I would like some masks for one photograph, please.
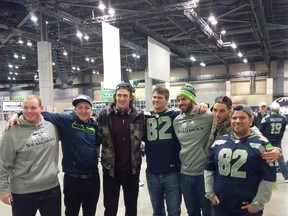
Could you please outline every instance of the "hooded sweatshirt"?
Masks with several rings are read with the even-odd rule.
[[[181,173],[187,175],[194,176],[199,175],[203,175],[206,157],[205,149],[208,142],[209,137],[213,121],[212,113],[208,109],[205,113],[199,114],[197,112],[197,108],[198,107],[194,106],[190,114],[186,115],[187,114],[182,113],[176,117],[173,123],[174,129],[177,137],[180,142],[181,146],[180,154],[179,154],[181,162]]]
[[[4,132],[0,144],[0,195],[9,192],[19,194],[23,194],[44,191],[55,187],[59,185],[58,176],[58,165],[59,141],[57,129],[52,123],[44,120],[42,116],[40,123],[36,125],[27,121],[22,116],[18,119],[20,120],[20,125],[16,125],[8,131]]]

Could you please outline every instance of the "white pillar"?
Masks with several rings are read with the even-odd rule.
[[[152,109],[153,111],[152,102],[152,78],[148,77],[148,72],[145,72],[145,95],[146,109],[151,111]]]
[[[46,41],[41,41],[37,42],[38,65],[39,75],[39,90],[43,105],[45,110],[49,110],[54,107],[54,102],[53,85],[53,81],[52,60],[52,54],[51,43]]]

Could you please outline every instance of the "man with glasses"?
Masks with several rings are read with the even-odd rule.
[[[245,105],[238,105],[233,108],[231,119],[231,127],[234,133],[222,136],[217,138],[207,156],[204,174],[205,180],[206,197],[211,200],[212,205],[213,204],[216,216],[249,216],[247,215],[259,216],[263,215],[263,210],[264,206],[270,199],[272,192],[272,186],[276,179],[276,174],[274,164],[269,164],[261,158],[261,154],[268,148],[273,147],[266,138],[258,136],[252,133],[250,127],[253,126],[253,113],[250,107]]]
[[[96,208],[100,191],[100,182],[98,168],[98,156],[97,149],[99,145],[99,141],[97,141],[97,126],[94,120],[90,117],[92,113],[92,101],[90,97],[86,95],[80,95],[73,100],[72,104],[75,108],[73,113],[67,114],[60,114],[56,113],[42,112],[44,118],[54,124],[57,128],[61,139],[63,156],[62,161],[62,169],[65,174],[64,177],[64,203],[66,207],[65,211],[65,215],[72,216],[78,216],[81,205],[82,205],[83,215],[88,216],[94,216],[96,212]],[[17,114],[12,116],[9,122],[16,122]]]
[[[122,185],[125,205],[125,216],[137,216],[137,204],[139,189],[139,177],[141,165],[141,158],[140,147],[143,136],[145,126],[144,113],[133,105],[134,95],[133,97],[134,90],[130,84],[123,83],[116,86],[116,90],[114,96],[114,102],[108,107],[100,112],[98,119],[98,125],[99,127],[98,134],[101,138],[100,142],[102,143],[101,161],[103,169],[103,181],[105,216],[117,216],[120,189]]]

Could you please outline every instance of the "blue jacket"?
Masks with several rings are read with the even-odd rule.
[[[82,174],[93,173],[98,173],[98,155],[97,150],[98,146],[96,140],[97,130],[97,126],[93,120],[89,119],[88,123],[85,123],[79,119],[75,113],[67,114],[60,114],[56,113],[42,112],[44,118],[54,124],[58,129],[62,145],[63,158],[62,160],[63,172],[68,173],[78,173]]]

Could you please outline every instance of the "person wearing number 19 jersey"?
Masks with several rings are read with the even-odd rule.
[[[215,216],[259,216],[263,215],[263,210],[264,206],[270,199],[272,192],[272,186],[276,179],[276,173],[274,165],[268,163],[260,156],[268,148],[272,147],[271,143],[264,137],[253,134],[250,129],[253,124],[253,113],[250,107],[245,105],[238,105],[233,108],[231,119],[231,126],[233,133],[219,137],[213,144],[208,154],[206,161],[204,175],[206,196],[214,206]]]

